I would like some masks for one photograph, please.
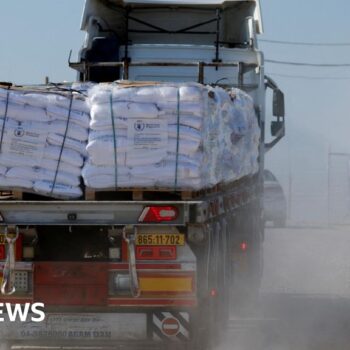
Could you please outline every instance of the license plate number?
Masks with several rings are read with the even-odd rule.
[[[138,234],[136,237],[136,245],[158,246],[166,245],[170,245],[183,246],[185,243],[185,238],[184,234]]]

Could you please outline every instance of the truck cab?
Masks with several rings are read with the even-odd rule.
[[[225,86],[245,86],[251,89],[258,86],[263,75],[263,58],[257,47],[256,35],[262,32],[259,1],[206,1],[201,3],[194,1],[177,2],[167,1],[111,1],[87,0],[83,15],[81,29],[86,31],[86,39],[80,54],[80,63],[70,65],[79,70],[79,79],[101,82],[122,79],[152,81],[196,81],[206,84],[217,84]]]
[[[259,50],[257,36],[263,33],[260,0],[247,0],[173,1],[152,1],[86,0],[80,29],[86,32],[85,41],[79,53],[79,62],[70,62],[70,66],[78,72],[78,81],[112,82],[118,80],[178,82],[196,82],[229,88],[237,87],[249,93],[253,98],[261,127],[263,142],[265,138],[265,95],[268,88],[273,89],[273,115],[278,119],[271,122],[271,132],[274,139],[262,148],[264,152],[270,150],[284,135],[284,99],[283,94],[272,80],[264,75],[264,54]]]

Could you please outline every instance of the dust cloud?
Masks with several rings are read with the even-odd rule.
[[[222,342],[216,349],[221,350],[279,350],[348,349],[350,338],[350,259],[348,254],[350,243],[349,229],[343,226],[321,227],[303,227],[291,226],[281,229],[267,228],[264,246],[264,273],[258,299],[247,307],[245,314],[238,315],[232,312],[230,321]]]
[[[350,178],[350,144],[348,133],[350,126],[347,109],[349,89],[345,83],[334,82],[331,89],[328,81],[316,82],[312,81],[292,82],[281,79],[280,84],[286,95],[286,137],[271,152],[267,153],[265,167],[275,175],[283,190],[287,205],[287,227],[278,229],[268,224],[265,230],[264,253],[264,266],[259,298],[243,317],[232,313],[227,332],[218,350],[298,350],[349,349],[350,339]],[[267,116],[267,126],[270,120]]]

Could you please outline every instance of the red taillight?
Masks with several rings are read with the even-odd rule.
[[[176,220],[178,216],[178,211],[176,207],[172,206],[153,206],[151,207],[145,207],[140,216],[139,221],[140,222],[167,222]]]
[[[213,288],[210,290],[210,296],[214,298],[217,297],[218,293],[217,289]]]
[[[240,246],[241,251],[245,252],[247,250],[248,246],[247,242],[242,242],[241,241]]]

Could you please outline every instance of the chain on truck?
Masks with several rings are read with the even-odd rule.
[[[284,109],[283,94],[272,80],[264,76],[264,57],[257,45],[257,37],[262,31],[259,1],[227,0],[190,1],[154,0],[86,0],[81,29],[86,31],[86,40],[80,52],[79,62],[68,62],[77,71],[79,81],[110,82],[117,80],[145,81],[192,81],[229,88],[237,87],[245,91],[253,98],[261,133],[258,173],[228,184],[201,191],[131,191],[115,192],[116,196],[99,198],[95,196],[78,201],[36,200],[24,197],[20,200],[0,200],[0,215],[2,231],[0,238],[0,254],[2,274],[1,303],[45,303],[46,321],[39,324],[28,323],[0,324],[1,339],[26,345],[93,345],[128,344],[155,347],[164,345],[204,349],[224,328],[231,308],[240,303],[242,296],[252,295],[258,290],[262,266],[263,221],[262,216],[262,171],[264,167],[264,154],[284,136]],[[265,143],[265,98],[268,87],[273,91],[273,113],[276,118],[271,124],[272,142]]]

